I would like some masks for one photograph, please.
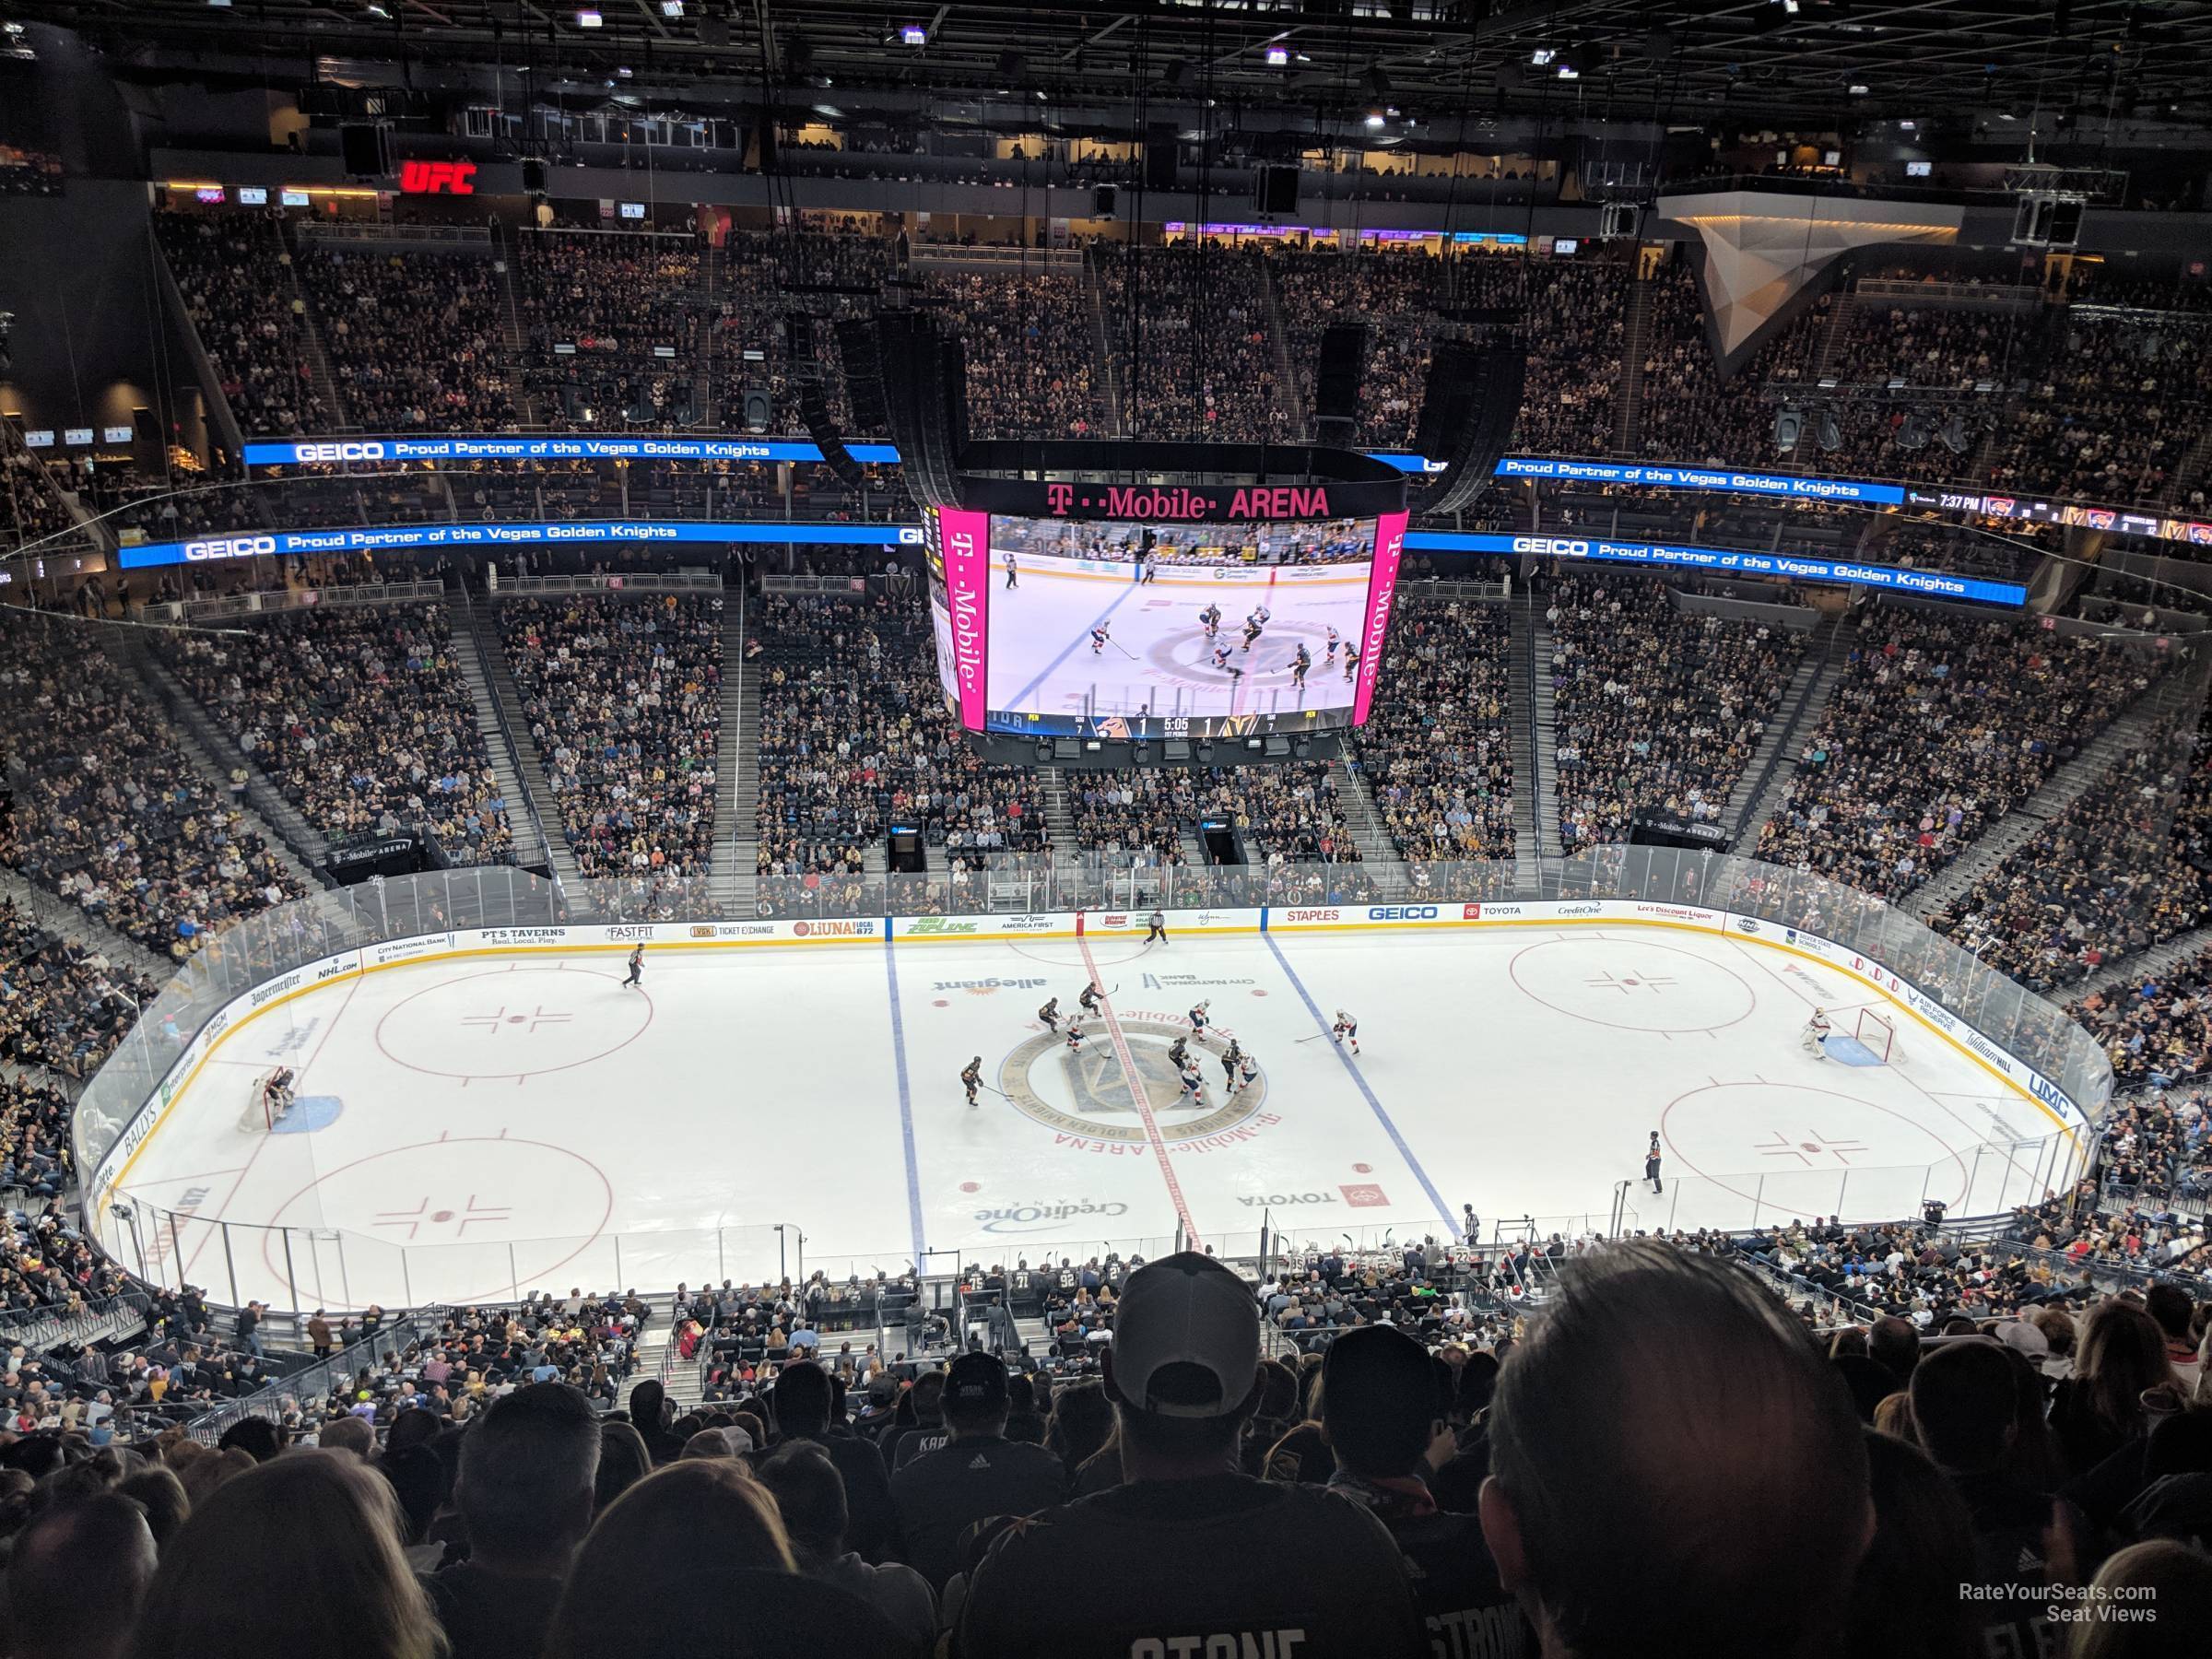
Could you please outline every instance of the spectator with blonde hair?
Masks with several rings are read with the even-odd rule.
[[[301,1450],[247,1469],[206,1499],[164,1552],[129,1651],[133,1659],[232,1659],[245,1653],[316,1655],[318,1659],[443,1659],[447,1647],[426,1598],[401,1555],[398,1508],[389,1488],[356,1457]]]
[[[2136,1544],[2112,1556],[2095,1576],[2087,1607],[2089,1617],[2075,1626],[2067,1659],[2191,1659],[2204,1650],[2207,1631],[2212,1631],[2212,1555],[2171,1540],[2160,1539]]]

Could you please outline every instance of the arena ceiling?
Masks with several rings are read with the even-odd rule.
[[[303,68],[316,60],[531,70],[537,76],[590,77],[629,68],[641,83],[725,86],[728,97],[803,91],[901,90],[955,99],[1226,99],[1241,107],[1332,112],[1384,102],[1435,120],[1463,113],[1561,112],[1623,120],[1939,118],[1983,110],[2065,112],[2084,126],[2111,115],[2197,119],[2212,108],[2201,71],[2212,58],[2212,0],[1255,0],[1235,3],[922,0],[907,6],[806,0],[0,0],[0,15],[67,26],[143,69]]]

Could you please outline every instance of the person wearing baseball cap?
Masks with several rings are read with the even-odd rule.
[[[1005,1430],[1011,1402],[1005,1361],[987,1352],[969,1352],[956,1359],[946,1374],[942,1406],[950,1439],[942,1448],[919,1455],[895,1474],[890,1486],[905,1559],[939,1594],[959,1568],[960,1537],[970,1525],[999,1515],[1026,1516],[1063,1501],[1068,1493],[1068,1474],[1058,1456],[1040,1445],[1006,1441]]]
[[[1212,1257],[1184,1251],[1133,1273],[1119,1302],[1113,1344],[1102,1355],[1107,1393],[1115,1408],[1125,1483],[1009,1527],[976,1569],[953,1632],[952,1659],[1020,1659],[1048,1652],[1059,1659],[1121,1659],[1140,1653],[1285,1652],[1308,1659],[1427,1659],[1430,1649],[1399,1548],[1373,1512],[1324,1489],[1270,1484],[1241,1472],[1239,1441],[1262,1396],[1258,1306],[1243,1280]],[[1117,1593],[1090,1601],[1077,1618],[1037,1585],[1112,1582]]]

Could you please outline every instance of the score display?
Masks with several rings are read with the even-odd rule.
[[[1173,519],[1023,517],[950,508],[930,513],[926,547],[940,677],[948,708],[966,729],[981,733],[1126,740],[1307,734],[1360,725],[1369,718],[1405,535],[1406,513],[1217,524]]]

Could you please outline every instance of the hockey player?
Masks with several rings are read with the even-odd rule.
[[[1214,648],[1211,658],[1213,667],[1235,677],[1241,677],[1242,671],[1230,664],[1231,649],[1227,643],[1219,643]]]
[[[1164,926],[1164,912],[1156,907],[1147,917],[1148,930],[1146,941],[1147,945],[1154,942],[1165,943],[1169,940]]]
[[[1171,1064],[1180,1072],[1185,1066],[1187,1056],[1187,1038],[1178,1035],[1171,1044],[1168,1053]]]
[[[1102,653],[1103,645],[1108,642],[1110,635],[1110,626],[1102,622],[1089,629],[1094,655]]]
[[[1327,629],[1324,661],[1325,666],[1334,666],[1336,655],[1342,644],[1338,630],[1332,625]]]
[[[1257,612],[1252,617],[1248,618],[1243,629],[1243,641],[1241,648],[1244,653],[1249,653],[1253,643],[1260,638],[1265,626],[1257,620]]]
[[[1357,1038],[1357,1020],[1342,1008],[1335,1010],[1335,1019],[1332,1028],[1332,1041],[1341,1045],[1348,1045],[1351,1053],[1357,1056],[1360,1052]]]
[[[1660,1174],[1662,1152],[1659,1133],[1653,1129],[1650,1134],[1644,1162],[1644,1179],[1650,1182],[1654,1194],[1663,1191]]]
[[[635,987],[641,988],[641,975],[643,953],[643,944],[640,943],[634,947],[628,959],[629,976],[624,982],[624,988]]]
[[[1307,675],[1312,665],[1311,653],[1302,641],[1298,647],[1291,663],[1293,686],[1301,689],[1305,684]]]
[[[1824,1044],[1832,1029],[1831,1022],[1822,1008],[1817,1006],[1803,1030],[1802,1041],[1805,1049],[1824,1061],[1827,1057]]]
[[[1218,635],[1222,615],[1218,604],[1211,603],[1198,615],[1207,639],[1211,640]]]
[[[1209,1019],[1210,999],[1200,1002],[1190,1010],[1188,1018],[1194,1035],[1202,1037]]]
[[[1271,620],[1271,611],[1265,604],[1262,602],[1249,616],[1247,620],[1256,622],[1263,629]]]
[[[981,1055],[974,1056],[959,1076],[966,1092],[968,1105],[971,1110],[978,1105],[978,1092],[981,1082]]]
[[[1193,1104],[1203,1104],[1203,1081],[1202,1075],[1195,1062],[1186,1062],[1180,1074],[1181,1093],[1178,1100],[1187,1098]]]
[[[1056,1032],[1059,1028],[1059,1019],[1058,998],[1054,996],[1047,1001],[1038,1011],[1038,1018],[1048,1030]]]
[[[1241,1053],[1239,1059],[1239,1072],[1238,1078],[1232,1092],[1240,1093],[1253,1085],[1259,1074],[1255,1059],[1248,1053]]]
[[[1080,994],[1078,999],[1081,1011],[1083,1015],[1095,1015],[1098,1011],[1102,990],[1094,981],[1088,983]]]
[[[1243,1056],[1237,1040],[1232,1037],[1230,1045],[1219,1057],[1223,1071],[1225,1085],[1234,1082],[1239,1064]]]
[[[1015,553],[1009,548],[1005,551],[1003,562],[1006,578],[1005,588],[1010,590],[1018,588],[1018,568]]]
[[[1141,572],[1139,581],[1141,585],[1155,582],[1157,575],[1157,554],[1153,548],[1147,547],[1142,553],[1140,559]]]
[[[1359,658],[1359,653],[1356,647],[1347,641],[1345,648],[1345,658],[1343,673],[1344,681],[1347,684],[1353,683],[1356,677]]]
[[[1079,1053],[1082,1048],[1083,1035],[1081,1020],[1079,1017],[1070,1020],[1067,1029],[1065,1045],[1070,1053]]]

